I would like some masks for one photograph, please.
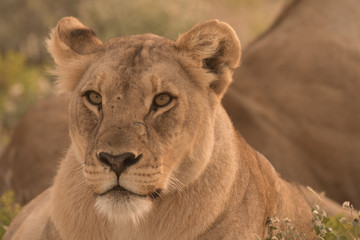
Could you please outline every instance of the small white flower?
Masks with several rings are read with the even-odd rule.
[[[350,208],[350,202],[348,201],[346,201],[342,204],[343,208]]]
[[[343,218],[343,217],[339,219],[339,222],[343,224],[346,223],[347,219],[346,221],[346,218]]]
[[[285,218],[283,221],[286,223],[291,223],[291,220],[289,218]]]
[[[325,217],[327,216],[327,214],[323,209],[322,214],[322,216]]]

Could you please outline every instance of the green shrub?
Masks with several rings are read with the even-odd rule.
[[[360,213],[354,213],[354,208],[349,202],[345,202],[342,207],[346,208],[351,213],[352,219],[348,219],[340,215],[338,216],[327,217],[326,211],[320,209],[318,205],[314,206],[312,209],[313,221],[313,225],[317,236],[317,240],[360,240],[360,228],[359,221]],[[309,240],[304,234],[297,231],[296,226],[292,224],[290,220],[286,218],[280,221],[275,214],[273,217],[267,219],[266,226],[267,224],[267,237],[263,240]],[[256,240],[261,240],[258,236]]]
[[[354,211],[353,206],[348,202],[343,203],[343,207],[349,210],[353,219],[347,219],[342,216],[326,217],[326,211],[320,210],[319,206],[315,206],[312,210],[313,214],[313,221],[316,232],[319,240],[327,239],[330,240],[359,240],[360,235],[359,214],[357,216],[352,212]]]
[[[9,132],[15,125],[17,121],[27,108],[37,100],[45,95],[49,92],[50,86],[49,82],[44,78],[43,73],[44,71],[39,67],[32,66],[26,63],[26,59],[22,54],[14,52],[9,52],[2,55],[0,53],[0,143],[6,143],[9,136]]]
[[[16,215],[20,210],[20,204],[15,202],[15,195],[13,191],[9,191],[4,193],[0,196],[0,238],[1,240],[5,232],[6,227],[9,226],[9,225],[11,221]]]
[[[280,220],[277,218],[276,213],[273,217],[269,217],[266,222],[268,236],[263,240],[307,240],[306,235],[302,233],[297,231],[296,227],[292,222],[291,220],[287,218]],[[259,236],[257,239],[260,240]]]

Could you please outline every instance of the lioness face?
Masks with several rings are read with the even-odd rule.
[[[210,96],[190,78],[175,57],[170,57],[168,53],[176,55],[174,46],[164,40],[149,36],[147,40],[134,38],[130,41],[126,39],[120,39],[116,44],[116,48],[97,55],[92,63],[75,89],[70,102],[71,135],[79,150],[80,156],[79,160],[84,163],[84,174],[87,182],[101,203],[115,205],[131,213],[139,209],[148,209],[156,196],[174,190],[195,180],[204,168],[209,158],[209,153],[203,149],[210,149],[213,143],[211,127],[214,113]],[[200,138],[206,141],[193,142]]]
[[[175,193],[198,179],[210,161],[211,151],[214,141],[214,116],[221,97],[230,81],[232,69],[239,62],[239,53],[225,64],[226,57],[216,59],[231,50],[228,44],[222,49],[225,40],[218,40],[218,45],[213,46],[217,40],[212,37],[212,42],[203,42],[205,33],[214,35],[210,31],[195,28],[182,36],[175,42],[153,35],[145,35],[121,37],[103,44],[97,39],[92,31],[73,18],[64,18],[58,25],[48,43],[50,51],[58,65],[58,71],[72,71],[77,73],[65,75],[59,81],[70,81],[59,84],[67,85],[71,93],[69,110],[70,122],[70,134],[77,153],[77,160],[82,163],[85,180],[94,193],[97,209],[112,219],[130,219],[135,220],[150,210],[154,202],[163,200],[161,196]],[[234,39],[234,34],[228,26],[213,20],[210,25],[225,28]],[[191,36],[200,32],[205,31],[204,35],[192,43]],[[65,62],[72,52],[75,58],[71,64]],[[205,49],[210,56],[201,56],[207,43],[209,49]],[[235,50],[239,52],[239,45],[237,40],[231,40],[238,44]]]

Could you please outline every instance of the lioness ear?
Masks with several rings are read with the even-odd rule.
[[[213,89],[221,98],[232,80],[232,74],[234,70],[238,65],[240,61],[241,51],[241,47],[239,39],[233,29],[226,23],[215,20],[211,20],[196,25],[189,31],[179,36],[176,42],[176,46],[181,49],[186,51],[196,60],[202,65],[202,68],[206,69],[212,73],[216,74],[216,80],[210,82],[209,87]]]
[[[50,32],[50,37],[46,42],[48,50],[57,65],[57,69],[56,73],[58,76],[59,80],[58,84],[60,89],[58,90],[65,92],[73,90],[76,85],[79,78],[86,66],[86,56],[96,53],[102,48],[103,44],[101,40],[97,38],[93,30],[84,25],[77,19],[73,17],[66,17],[61,19],[55,28]]]

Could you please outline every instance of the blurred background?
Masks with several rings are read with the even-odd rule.
[[[0,13],[0,153],[11,137],[11,133],[18,120],[30,106],[39,100],[53,94],[53,77],[47,73],[53,64],[43,42],[50,31],[63,16],[75,16],[97,33],[98,37],[104,41],[120,35],[148,33],[154,33],[175,40],[179,33],[185,32],[196,23],[204,20],[216,18],[229,23],[236,31],[244,47],[269,26],[284,6],[290,0],[226,0],[222,1],[210,0],[186,0],[174,1],[160,0],[156,1],[146,0],[105,0],[101,1],[89,0],[60,0],[56,1],[50,0],[1,0]]]

